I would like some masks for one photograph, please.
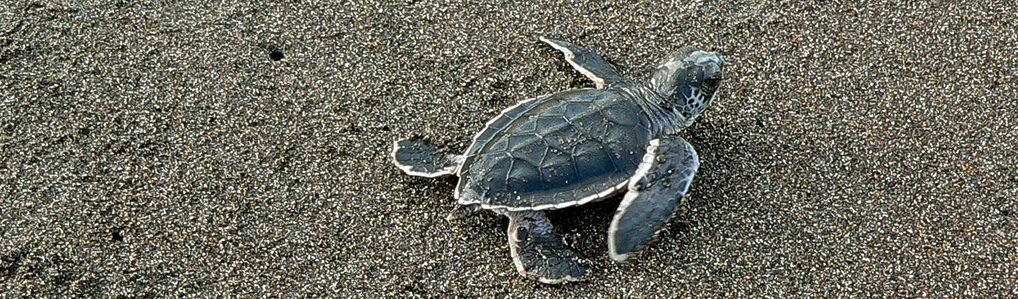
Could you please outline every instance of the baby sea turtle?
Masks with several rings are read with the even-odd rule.
[[[393,162],[407,174],[426,177],[457,175],[459,180],[454,192],[458,205],[450,218],[465,210],[483,208],[509,217],[508,238],[514,265],[521,275],[547,284],[582,280],[588,270],[575,251],[553,232],[553,227],[543,211],[581,205],[626,191],[608,230],[608,250],[612,259],[622,261],[668,222],[680,199],[685,196],[699,164],[694,148],[675,133],[689,126],[717,95],[724,62],[719,54],[685,47],[654,70],[646,83],[635,83],[621,76],[614,67],[593,51],[568,42],[542,38],[543,42],[562,52],[570,65],[596,83],[596,88],[573,89],[545,95],[519,102],[488,122],[463,155],[447,154],[444,150],[420,138],[395,141],[392,153]]]

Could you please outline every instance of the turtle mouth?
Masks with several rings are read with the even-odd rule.
[[[716,88],[712,94],[711,94],[710,98],[706,101],[705,106],[709,105],[709,103],[713,103],[714,101],[722,91],[723,89],[721,85],[722,84],[718,84]]]

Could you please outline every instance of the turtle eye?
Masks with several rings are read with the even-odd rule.
[[[702,82],[714,79],[719,79],[721,75],[721,70],[725,60],[718,53],[712,52],[698,51],[691,54],[691,58],[693,58],[690,68],[696,68],[696,72],[698,76],[698,81]]]

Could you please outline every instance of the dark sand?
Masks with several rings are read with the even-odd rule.
[[[0,16],[0,297],[263,295],[391,296],[648,297],[788,297],[1018,297],[1018,7],[1011,1],[930,1],[926,4],[881,3],[858,7],[829,1],[803,6],[772,1],[696,1],[683,4],[638,3],[521,5],[506,2],[450,7],[430,1],[353,5],[319,3],[291,6],[263,2],[190,5],[127,1],[80,1],[3,1]],[[486,120],[519,100],[553,91],[593,86],[536,37],[541,35],[569,40],[597,49],[626,75],[641,79],[668,53],[688,44],[725,52],[730,63],[722,97],[684,136],[699,150],[702,164],[691,194],[669,226],[650,246],[626,263],[614,263],[606,255],[606,230],[618,199],[551,213],[561,233],[576,243],[593,261],[590,282],[550,287],[522,279],[513,269],[506,244],[504,219],[487,212],[452,224],[445,222],[455,180],[406,177],[387,160],[391,141],[418,133],[461,151]]]

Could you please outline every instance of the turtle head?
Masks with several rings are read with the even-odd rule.
[[[719,90],[724,62],[723,57],[718,53],[699,50],[691,47],[685,47],[667,61],[659,66],[653,73],[649,87],[658,94],[666,102],[661,106],[673,108],[681,114],[686,122],[692,121],[709,105]]]

